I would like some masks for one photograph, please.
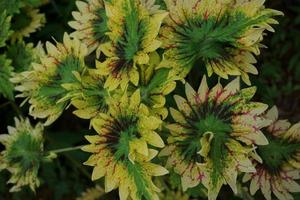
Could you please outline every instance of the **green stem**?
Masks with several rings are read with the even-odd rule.
[[[83,166],[81,162],[79,162],[71,156],[67,154],[62,155],[67,158],[76,168],[80,171],[90,180],[90,174]],[[77,150],[81,148],[86,145],[82,145],[80,146],[72,147],[60,149],[49,151],[49,153],[53,152],[54,153],[61,153],[70,151]],[[49,142],[55,143],[59,143],[58,142],[51,138],[47,135],[44,136],[49,140]]]
[[[70,147],[58,149],[49,151],[49,153],[56,153],[54,154],[65,152],[72,151],[80,149],[84,146],[86,145],[79,145],[81,146]]]
[[[72,157],[70,155],[66,154],[63,155],[77,168],[89,179],[91,178],[90,174],[87,170],[83,168],[81,163],[80,163]],[[80,149],[84,146],[86,145],[81,145],[79,146],[64,148],[53,150],[48,151],[48,154],[53,153],[51,154],[55,153],[53,154],[63,153],[76,150]]]

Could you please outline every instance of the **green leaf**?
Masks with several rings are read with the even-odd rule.
[[[14,88],[13,84],[10,81],[11,75],[13,71],[13,67],[11,65],[11,60],[7,59],[5,55],[0,55],[0,94],[1,94],[6,98],[12,100],[14,100],[14,93],[13,95]]]
[[[12,66],[14,67],[14,71],[18,73],[20,72],[27,71],[31,70],[31,64],[34,58],[33,57],[33,46],[30,42],[30,44],[26,44],[23,42],[19,42],[14,44],[13,44],[8,47],[6,54],[7,57],[12,60]]]
[[[136,132],[136,127],[131,127],[127,129],[129,130],[121,131],[120,134],[120,138],[118,144],[115,146],[116,150],[115,154],[114,155],[116,160],[120,160],[122,158],[127,158],[129,155],[129,147],[130,141],[134,139],[134,132]]]
[[[157,4],[161,6],[159,7],[163,10],[167,10],[167,8],[166,4],[164,0],[156,0],[155,4]]]
[[[173,171],[175,170],[173,169],[171,169],[170,171],[169,180],[168,178],[168,183],[169,183],[171,188],[173,189],[180,188],[181,184],[181,176]]]
[[[24,175],[29,171],[35,172],[34,171],[38,170],[40,163],[41,162],[43,157],[42,152],[41,145],[42,141],[38,138],[33,137],[29,131],[30,130],[21,130],[25,132],[20,132],[17,139],[16,140],[12,142],[11,146],[7,150],[6,158],[10,165],[15,165],[16,163],[21,166],[20,167],[20,172]]]
[[[145,27],[145,21],[141,21],[139,18],[139,11],[135,3],[135,1],[131,0],[130,0],[125,3],[124,8],[125,15],[124,22],[124,28],[125,32],[123,36],[118,40],[117,44],[118,48],[120,48],[122,52],[122,59],[124,59],[125,63],[126,64],[132,62],[135,55],[138,51],[140,47],[140,44],[144,36],[146,30]]]
[[[163,84],[164,84],[167,79],[170,69],[164,68],[158,70],[157,71],[147,87],[147,90],[150,91],[154,89],[155,88],[159,87]]]
[[[196,198],[202,197],[203,199],[207,199],[207,190],[202,184],[198,184],[197,186],[193,188],[189,188],[187,191],[187,195],[188,194],[193,197]]]
[[[155,89],[160,87],[167,83],[167,80],[170,69],[164,68],[157,70],[150,81],[148,85],[141,87],[141,93],[142,101],[145,102],[151,102],[150,97],[151,92]]]
[[[218,182],[218,181],[223,175],[224,165],[224,161],[228,155],[228,151],[225,145],[226,143],[227,137],[226,139],[225,133],[223,136],[220,132],[219,134],[215,134],[215,136],[212,141],[211,148],[210,156],[212,160],[213,166],[212,172],[211,175],[212,184],[215,186]]]
[[[56,70],[56,74],[49,78],[50,81],[46,84],[42,85],[39,89],[38,94],[37,92],[37,97],[46,98],[50,102],[54,104],[60,99],[64,97],[68,92],[65,88],[62,87],[62,84],[68,83],[74,83],[78,81],[72,72],[75,71],[80,72],[84,69],[84,65],[79,59],[72,55],[70,55],[60,62]],[[62,107],[66,106],[67,102],[65,102],[60,104]],[[60,105],[58,104],[57,104],[58,107]]]
[[[10,25],[11,27],[10,21],[11,23],[11,18],[9,15],[8,17],[5,10],[0,16],[0,47],[6,46],[5,45],[5,43],[8,38],[12,32],[11,30],[10,32]],[[1,12],[1,7],[0,9]],[[0,5],[1,6],[1,3]]]
[[[27,6],[37,7],[42,5],[46,2],[43,0],[23,0],[23,4]]]
[[[177,26],[175,32],[177,33],[178,41],[178,47],[179,59],[186,63],[184,64],[190,63],[195,63],[198,59],[208,61],[212,59],[221,59],[227,57],[230,53],[230,49],[233,49],[237,47],[237,41],[240,37],[246,30],[250,26],[256,23],[259,19],[252,19],[246,16],[242,13],[235,13],[233,14],[227,13],[219,19],[216,17],[211,17],[205,20],[197,18],[190,19],[187,24],[187,26]]]
[[[22,7],[22,3],[21,0],[1,0],[0,3],[0,13],[2,13],[5,9],[7,13],[7,14],[11,15],[12,14],[19,13],[19,9]]]
[[[0,3],[0,13],[2,13],[5,9],[9,15],[12,15],[20,12],[20,8],[27,7],[37,7],[42,5],[45,4],[45,0],[1,0]]]
[[[291,159],[294,154],[298,151],[300,147],[300,143],[291,143],[285,140],[274,138],[268,135],[266,136],[270,144],[266,145],[260,146],[256,149],[258,154],[261,158],[264,164],[267,168],[270,173],[278,173],[281,165],[282,167],[287,161]]]
[[[105,33],[109,31],[107,24],[108,20],[108,18],[107,16],[104,8],[100,8],[96,13],[97,17],[98,17],[96,21],[95,19],[93,22],[93,29],[95,33],[95,39],[102,41],[106,41],[108,39],[106,34]]]
[[[128,161],[127,163],[127,167],[130,174],[132,176],[136,186],[137,190],[137,196],[141,199],[151,200],[151,194],[149,191],[149,184],[147,180],[145,178],[143,173],[142,168],[138,163],[133,164],[132,162]]]

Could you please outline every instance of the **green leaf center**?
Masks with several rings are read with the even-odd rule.
[[[106,142],[114,156],[117,161],[120,160],[124,161],[129,160],[128,158],[129,152],[130,154],[129,143],[134,139],[140,137],[140,134],[138,133],[137,122],[138,118],[136,116],[132,115],[123,115],[121,114],[118,116],[113,120],[109,123],[105,125],[105,127],[108,131],[109,132],[102,136],[106,136]]]
[[[257,151],[263,161],[263,165],[267,167],[270,171],[272,173],[276,173],[280,170],[284,163],[285,163],[290,159],[292,158],[296,151],[300,149],[300,144],[298,143],[291,143],[282,139],[278,139],[274,137],[270,136],[270,134],[264,134],[267,136],[269,143],[268,145],[260,146],[259,145]]]
[[[14,15],[12,19],[12,23],[11,26],[14,31],[20,31],[29,26],[31,23],[33,19],[25,12],[27,11],[21,10],[21,13]]]
[[[96,12],[97,17],[98,18],[93,21],[93,29],[95,34],[94,37],[97,41],[98,40],[102,42],[107,40],[107,36],[104,34],[109,31],[107,24],[108,18],[106,14],[106,12],[104,8],[99,8]]]
[[[65,95],[67,91],[60,85],[67,83],[73,83],[77,81],[76,77],[74,76],[72,72],[74,71],[81,72],[84,67],[80,59],[72,55],[68,56],[57,65],[56,74],[56,76],[50,78],[52,83],[48,83],[44,85],[40,88],[37,97],[40,98],[48,97],[47,98],[50,102],[55,103],[60,99],[65,96]]]
[[[221,17],[208,16],[207,18],[201,17],[191,19],[187,20],[185,25],[176,27],[175,32],[177,36],[176,42],[178,43],[177,49],[179,56],[178,58],[184,62],[188,63],[193,64],[198,61],[210,62],[211,61],[217,61],[221,59],[225,59],[231,55],[232,50],[236,49],[238,44],[238,40],[243,33],[245,32],[247,27],[256,23],[257,21],[253,19],[247,17],[242,13],[236,13],[232,14],[226,13]]]
[[[41,143],[37,138],[35,138],[27,132],[23,132],[19,134],[18,134],[17,138],[12,142],[11,146],[7,150],[7,155],[6,157],[9,163],[13,166],[16,164],[20,166],[24,173],[28,170],[38,166],[43,156],[42,154]]]
[[[123,36],[117,41],[117,53],[120,58],[124,59],[125,60],[122,62],[128,63],[126,64],[133,62],[134,57],[139,50],[140,50],[140,46],[145,33],[146,28],[145,27],[145,21],[141,19],[139,19],[139,11],[134,1],[131,0],[125,4],[124,9],[125,15],[123,28],[124,32]]]
[[[217,134],[221,136],[224,136],[232,131],[231,124],[225,123],[214,115],[213,114],[209,114],[206,118],[202,119],[195,123],[195,126],[200,134],[202,135],[207,132],[211,132],[215,134]]]

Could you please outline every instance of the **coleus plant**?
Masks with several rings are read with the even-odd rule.
[[[278,113],[275,107],[268,111],[268,105],[250,100],[255,96],[256,87],[251,85],[249,74],[257,74],[255,57],[263,46],[262,41],[266,31],[274,31],[271,25],[277,23],[274,17],[283,13],[264,7],[264,0],[167,0],[163,1],[147,0],[88,0],[76,2],[78,10],[72,13],[74,20],[68,22],[75,32],[64,34],[62,42],[45,42],[45,49],[41,43],[35,47],[31,44],[25,44],[22,40],[45,23],[44,14],[39,14],[36,6],[26,6],[26,1],[21,1],[18,7],[9,7],[8,3],[0,16],[0,47],[4,46],[7,39],[11,40],[12,45],[7,48],[6,55],[0,56],[0,83],[0,92],[7,98],[13,98],[12,84],[19,93],[16,97],[26,98],[24,103],[29,102],[29,114],[37,119],[44,119],[42,124],[32,127],[27,119],[16,120],[16,128],[8,127],[9,134],[1,134],[0,141],[6,148],[0,155],[2,160],[0,169],[7,169],[11,174],[12,191],[16,191],[28,184],[33,191],[39,186],[38,173],[40,163],[54,159],[56,154],[64,151],[80,149],[91,154],[84,164],[93,167],[91,177],[92,181],[104,178],[104,189],[98,185],[84,193],[82,198],[90,196],[100,197],[117,188],[120,200],[163,199],[189,199],[188,190],[196,190],[204,198],[216,200],[223,185],[228,185],[236,195],[246,191],[240,185],[248,186],[252,196],[260,189],[264,197],[269,200],[275,197],[281,200],[293,199],[292,192],[300,192],[300,187],[295,180],[300,178],[300,130],[299,123],[292,126],[286,120],[278,120]],[[73,114],[90,122],[91,134],[84,136],[89,143],[83,146],[50,151],[43,151],[43,127],[52,125],[69,106],[75,107]],[[212,88],[208,81],[214,73],[219,77],[217,84]],[[14,59],[14,52],[22,49],[20,61]],[[197,91],[190,79],[201,83]],[[203,69],[204,74],[195,74],[192,69]],[[241,88],[240,77],[249,87]],[[233,78],[224,88],[221,82]],[[170,177],[179,177],[177,182]],[[174,95],[175,105],[170,99]],[[46,2],[34,2],[38,5]],[[11,63],[18,68],[11,68]],[[179,88],[184,85],[184,92]],[[243,175],[243,182],[238,178]]]

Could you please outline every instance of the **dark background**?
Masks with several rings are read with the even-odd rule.
[[[270,106],[277,105],[280,111],[281,118],[287,118],[292,122],[300,121],[300,11],[300,4],[299,0],[267,0],[266,7],[272,8],[285,12],[285,17],[278,17],[280,24],[275,26],[276,33],[268,33],[263,42],[269,48],[263,49],[256,65],[260,75],[250,77],[253,83],[258,89],[255,100],[266,103]],[[7,172],[0,172],[0,200],[5,199],[29,199],[57,200],[64,199],[64,200],[75,199],[83,191],[94,184],[90,179],[90,167],[85,167],[81,163],[88,158],[88,154],[78,151],[61,154],[58,159],[51,163],[43,165],[40,172],[42,181],[42,185],[37,191],[36,196],[26,188],[21,192],[13,194],[8,193],[9,185],[6,185],[9,175]],[[72,115],[72,109],[65,112],[54,125],[46,129],[45,140],[45,149],[53,149],[84,144],[83,135],[93,132],[88,129],[89,125],[87,121],[79,119]],[[39,41],[53,41],[52,37],[59,41],[61,41],[64,32],[69,32],[73,31],[68,27],[67,22],[71,20],[71,11],[76,10],[74,0],[51,0],[50,3],[40,8],[42,12],[46,14],[47,24],[39,32],[32,34],[31,38],[24,40],[27,42],[32,42],[36,44]],[[0,96],[0,133],[6,133],[7,129],[7,125],[13,125],[13,118],[21,113],[26,117],[28,110],[28,104],[19,109],[20,99],[12,103]],[[239,199],[232,196],[231,190],[225,186],[220,195],[220,199]],[[105,195],[114,199],[118,199],[116,193]],[[259,193],[254,199],[263,199]],[[295,196],[295,199],[300,199],[300,197]]]

